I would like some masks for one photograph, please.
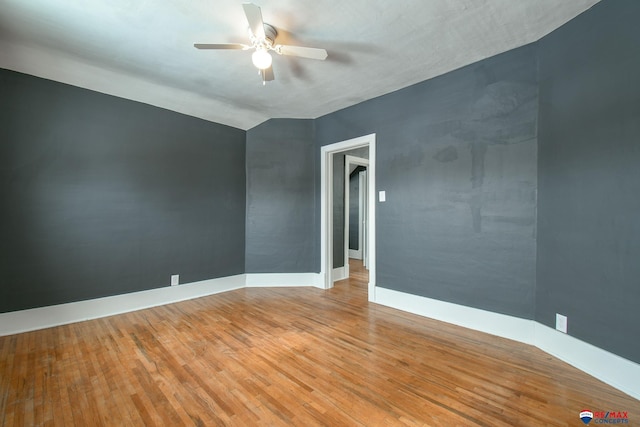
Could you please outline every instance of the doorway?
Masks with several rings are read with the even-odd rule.
[[[369,301],[374,301],[375,297],[375,185],[375,133],[361,137],[352,139],[321,147],[321,237],[321,270],[320,274],[323,288],[328,289],[333,287],[334,232],[333,207],[333,178],[334,174],[333,161],[335,154],[363,147],[368,147],[369,156],[367,168],[366,197],[366,209],[368,213],[369,220],[364,226],[363,234],[368,236],[367,263],[369,271],[368,294]],[[348,247],[345,239],[345,266],[348,266]]]
[[[368,169],[369,163],[367,150],[366,157],[357,157],[350,154],[345,155],[344,198],[344,261],[343,265],[346,267],[346,277],[349,277],[349,259],[353,258],[362,261],[364,268],[368,268],[368,237],[366,224],[370,221],[368,220],[367,197]],[[346,153],[352,153],[355,151],[351,150]]]

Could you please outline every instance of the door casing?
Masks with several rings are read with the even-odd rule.
[[[333,287],[332,272],[333,239],[332,235],[333,225],[332,213],[333,209],[333,192],[332,188],[333,166],[333,154],[357,148],[369,146],[368,184],[367,188],[369,220],[367,226],[367,233],[369,237],[368,260],[369,268],[368,301],[375,301],[376,240],[375,231],[375,166],[376,152],[375,148],[376,134],[370,134],[361,137],[339,142],[321,147],[321,208],[320,231],[321,267],[320,276],[322,288],[327,289]]]

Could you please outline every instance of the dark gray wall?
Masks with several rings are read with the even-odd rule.
[[[567,314],[569,334],[634,361],[640,362],[640,312],[640,190],[640,28],[640,2],[632,0],[604,1],[540,41],[539,200],[538,253],[536,321],[554,327],[555,313]]]
[[[0,70],[0,223],[0,312],[10,311],[168,286],[171,274],[179,274],[182,283],[242,273],[244,265],[245,181],[245,132],[153,107],[5,70]]]
[[[448,74],[316,119],[317,150],[320,146],[376,132],[377,162],[376,176],[377,190],[387,190],[387,203],[377,203],[377,286],[527,318],[533,318],[535,279],[535,199],[537,175],[536,169],[537,71],[536,46],[529,45],[480,62]]]
[[[273,273],[311,272],[316,271],[316,259],[319,255],[317,248],[317,236],[314,229],[316,210],[314,181],[315,171],[313,135],[314,127],[312,120],[272,119],[252,129],[247,132],[247,178],[246,273]]]

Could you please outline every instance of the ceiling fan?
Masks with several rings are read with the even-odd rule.
[[[245,50],[254,50],[252,57],[252,62],[258,69],[263,81],[263,86],[268,81],[274,80],[274,75],[272,67],[272,58],[270,52],[274,52],[281,55],[286,55],[319,60],[323,60],[327,58],[327,53],[325,49],[297,46],[274,44],[278,33],[276,28],[263,22],[261,10],[257,5],[250,3],[243,3],[243,7],[249,26],[248,31],[251,44],[248,45],[236,43],[224,44],[203,44],[197,43],[193,45],[198,49]]]

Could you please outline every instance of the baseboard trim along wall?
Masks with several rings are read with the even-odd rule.
[[[320,283],[319,274],[315,273],[260,273],[256,274],[246,274],[246,287],[305,287],[309,286],[316,287],[320,287]]]
[[[534,321],[501,314],[418,296],[378,287],[375,288],[375,303],[475,330],[533,345],[637,399],[640,399],[640,365]]]
[[[640,400],[640,365],[629,360],[587,343],[569,335],[559,332],[554,329],[536,322],[535,322],[536,347],[560,359],[639,400]]]
[[[533,345],[637,399],[640,399],[640,365],[534,321],[409,294],[375,286],[372,302],[448,323]],[[263,274],[245,274],[114,296],[0,314],[0,336],[9,335],[114,315],[248,287],[313,287],[322,288],[323,280],[318,273],[267,273]]]
[[[245,274],[238,275],[148,290],[113,296],[62,304],[5,313],[0,313],[0,336],[8,335],[41,329],[129,312],[201,297],[245,287]]]
[[[534,327],[531,321],[484,310],[471,308],[438,300],[423,297],[379,287],[376,287],[375,298],[374,302],[404,311],[453,324],[507,338],[529,344],[534,344]]]
[[[0,336],[10,335],[77,322],[120,314],[201,297],[229,291],[246,287],[295,287],[306,286],[321,287],[320,275],[316,273],[268,273],[266,274],[244,274],[189,283],[113,296],[56,305],[4,313],[0,313]]]
[[[349,277],[348,268],[349,267],[338,267],[333,269],[332,272],[332,280],[333,282],[346,279]]]

